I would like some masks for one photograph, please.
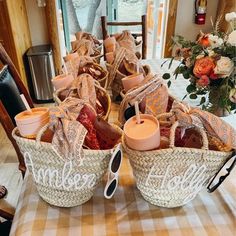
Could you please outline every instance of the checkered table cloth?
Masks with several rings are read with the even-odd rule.
[[[181,235],[195,235],[199,236],[212,235],[216,236],[221,235],[228,236],[236,234],[236,169],[214,193],[210,194],[203,190],[193,201],[182,207],[171,209],[161,208],[150,204],[144,200],[135,185],[130,165],[127,158],[124,157],[120,173],[119,181],[119,185],[115,194],[112,199],[108,200],[103,197],[103,193],[105,181],[100,184],[96,190],[92,199],[80,206],[71,208],[60,208],[52,206],[42,200],[38,194],[31,176],[27,173],[25,177],[21,193],[14,218],[10,235],[23,236],[41,236],[68,235],[85,236],[96,235],[94,236],[132,235],[136,236],[143,235],[172,235],[176,236]],[[112,105],[111,120],[116,121],[118,105]]]

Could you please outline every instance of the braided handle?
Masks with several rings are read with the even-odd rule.
[[[194,126],[195,130],[199,132],[201,135],[203,141],[203,145],[201,149],[207,150],[209,149],[208,147],[209,143],[206,132],[205,133],[204,129],[200,129],[199,127]],[[170,130],[170,148],[174,148],[175,146],[175,135],[176,129],[179,125],[179,123],[177,120],[172,126]],[[162,118],[171,118],[175,114],[171,112],[168,113],[163,113],[159,115],[156,117],[158,120]]]
[[[46,124],[46,125],[41,128],[37,134],[36,139],[36,144],[38,145],[40,143],[41,139],[42,136],[49,126],[49,123]]]

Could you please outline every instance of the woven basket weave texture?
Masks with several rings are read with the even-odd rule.
[[[82,176],[91,175],[95,175],[95,183],[92,187],[84,186],[80,189],[72,189],[68,190],[57,186],[56,183],[52,183],[50,187],[48,181],[40,183],[36,183],[37,189],[41,197],[47,202],[53,205],[63,207],[71,207],[75,206],[80,205],[87,201],[91,198],[96,187],[99,183],[103,177],[107,170],[110,158],[112,153],[112,149],[106,150],[88,150],[84,149],[83,165],[80,165],[80,161],[75,159],[72,162],[72,168],[69,176],[73,176],[75,179],[75,175],[79,173]],[[42,142],[38,142],[34,140],[23,138],[19,136],[17,128],[15,128],[12,134],[20,148],[21,152],[24,153],[29,152],[35,169],[37,172],[40,168],[45,169],[50,168],[59,171],[59,177],[63,176],[62,170],[65,164],[65,160],[59,158],[52,148],[52,146],[50,143]],[[28,168],[32,175],[32,168],[28,167]]]

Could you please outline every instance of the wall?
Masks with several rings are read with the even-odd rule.
[[[32,46],[34,46],[42,44],[47,44],[49,41],[48,31],[46,21],[45,11],[45,7],[38,7],[37,2],[36,0],[25,0],[26,7],[27,11],[29,25],[32,43]]]
[[[11,31],[13,38],[13,45],[10,46],[13,47],[15,51],[16,58],[13,60],[20,74],[21,78],[26,86],[27,86],[27,82],[24,64],[23,57],[28,48],[31,46],[31,41],[26,10],[25,4],[24,0],[19,0],[17,1],[17,5],[15,4],[15,0],[8,0],[6,1],[7,5],[7,10],[9,14],[10,25],[8,27],[9,31]]]
[[[208,3],[207,8],[206,21],[205,25],[198,25],[194,23],[194,16],[195,12],[194,8],[195,0],[178,0],[177,17],[176,22],[175,35],[181,35],[190,40],[195,40],[197,36],[201,29],[204,32],[209,32],[213,29],[212,28],[210,20],[211,15],[213,19],[213,23],[215,21],[216,11],[217,13],[218,0],[208,0],[207,3]]]

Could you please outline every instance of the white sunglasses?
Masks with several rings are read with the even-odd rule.
[[[118,179],[119,171],[121,164],[123,156],[123,153],[121,148],[121,144],[118,144],[116,148],[112,154],[112,156],[109,163],[109,169],[108,178],[104,191],[104,197],[108,199],[112,198],[112,197],[114,194],[118,185]]]

